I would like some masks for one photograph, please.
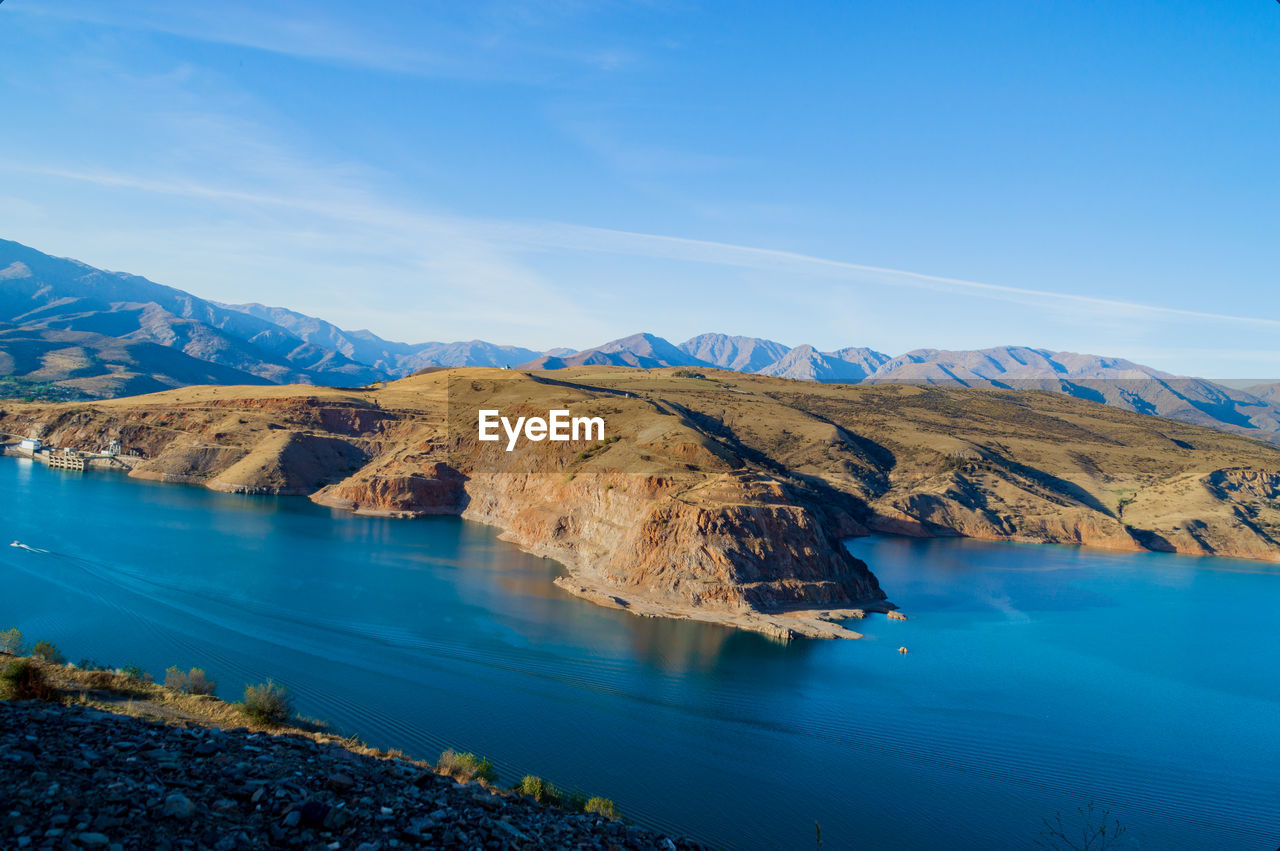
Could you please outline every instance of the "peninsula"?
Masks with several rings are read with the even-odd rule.
[[[867,613],[894,610],[869,566],[849,554],[841,541],[873,532],[1068,544],[1272,560],[1280,558],[1280,448],[1235,435],[1048,392],[927,386],[818,384],[721,370],[579,366],[542,373],[480,368],[437,369],[355,390],[302,386],[195,386],[139,397],[75,403],[3,403],[0,431],[62,448],[93,450],[119,440],[134,477],[195,484],[228,492],[302,495],[337,509],[393,516],[456,515],[497,526],[508,541],[565,565],[559,586],[588,600],[643,615],[688,618],[755,630],[777,637],[858,637],[842,624]],[[558,411],[605,421],[605,439],[566,441],[481,442],[476,429],[480,409],[532,417]]]

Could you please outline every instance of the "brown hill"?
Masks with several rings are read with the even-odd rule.
[[[715,621],[783,636],[849,634],[833,623],[852,607],[886,610],[883,593],[868,567],[849,555],[840,540],[869,530],[1174,551],[1275,560],[1280,554],[1280,449],[1245,438],[1047,392],[898,385],[848,386],[813,384],[714,370],[581,367],[539,374],[471,368],[434,371],[365,391],[299,387],[200,387],[108,402],[6,406],[0,413],[0,431],[41,436],[57,445],[96,447],[112,436],[146,455],[132,475],[196,482],[218,489],[310,493],[316,501],[357,511],[395,515],[457,514],[501,527],[507,539],[566,564],[562,587],[601,603],[640,612]],[[558,408],[606,420],[606,441],[525,444],[514,451],[476,439],[476,411],[484,407],[527,417]]]

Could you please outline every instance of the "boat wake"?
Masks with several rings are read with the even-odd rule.
[[[34,553],[43,554],[49,554],[49,551],[44,549],[34,547],[21,543],[20,541],[14,540],[10,545],[11,547],[20,548]]]

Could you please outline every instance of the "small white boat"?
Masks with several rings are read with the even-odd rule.
[[[11,544],[10,546],[13,547],[21,547],[22,545],[18,540],[14,540]]]

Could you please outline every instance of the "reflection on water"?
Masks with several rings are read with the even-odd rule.
[[[529,772],[612,798],[635,820],[737,847],[808,846],[820,821],[826,847],[1027,845],[1037,837],[1042,817],[1094,802],[1111,809],[1147,847],[1275,846],[1280,835],[1274,803],[1280,798],[1280,663],[1271,633],[1280,585],[1274,565],[952,540],[861,539],[850,543],[912,619],[899,623],[875,615],[856,625],[864,641],[774,643],[759,636],[704,624],[637,617],[577,600],[553,585],[557,564],[518,552],[485,527],[446,517],[407,521],[350,516],[291,498],[248,497],[0,462],[0,535],[46,552],[0,547],[0,629],[15,623],[31,638],[54,640],[70,657],[139,664],[157,674],[169,665],[204,666],[230,700],[248,683],[274,676],[294,689],[301,712],[332,721],[372,742],[430,759],[449,746],[489,754],[508,782]]]

